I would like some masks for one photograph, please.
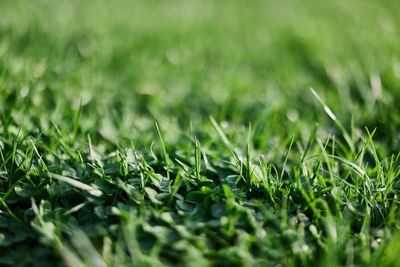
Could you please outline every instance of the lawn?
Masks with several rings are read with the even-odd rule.
[[[13,266],[345,266],[400,266],[400,2],[393,0],[276,1],[204,0],[91,1],[68,0],[37,1],[1,0],[0,5],[0,265]]]

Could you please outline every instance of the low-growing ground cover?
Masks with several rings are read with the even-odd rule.
[[[24,266],[165,266],[249,266],[348,265],[395,266],[400,252],[399,169],[400,145],[400,38],[399,3],[395,1],[245,1],[10,1],[0,1],[0,264]]]

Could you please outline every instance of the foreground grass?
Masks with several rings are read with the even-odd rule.
[[[290,1],[286,3],[257,1],[251,3],[178,1],[166,3],[156,1],[107,3],[70,1],[46,2],[2,1],[0,24],[0,263],[9,265],[132,266],[189,265],[195,266],[348,265],[395,266],[400,252],[399,174],[400,141],[399,130],[400,64],[398,6],[396,2],[355,1],[351,3],[336,1],[329,3]]]

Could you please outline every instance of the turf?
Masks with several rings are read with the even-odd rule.
[[[343,1],[257,1],[155,1],[20,1],[2,0],[0,7],[0,264],[15,266],[216,266],[398,266],[400,251],[399,177],[400,173],[400,39],[399,2],[367,0]]]

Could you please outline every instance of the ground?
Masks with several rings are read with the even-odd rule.
[[[367,0],[301,1],[224,1],[198,0],[146,1],[17,1],[5,0],[0,4],[0,264],[15,266],[265,266],[392,266],[399,265],[400,243],[399,179],[400,171],[400,37],[399,2]]]

